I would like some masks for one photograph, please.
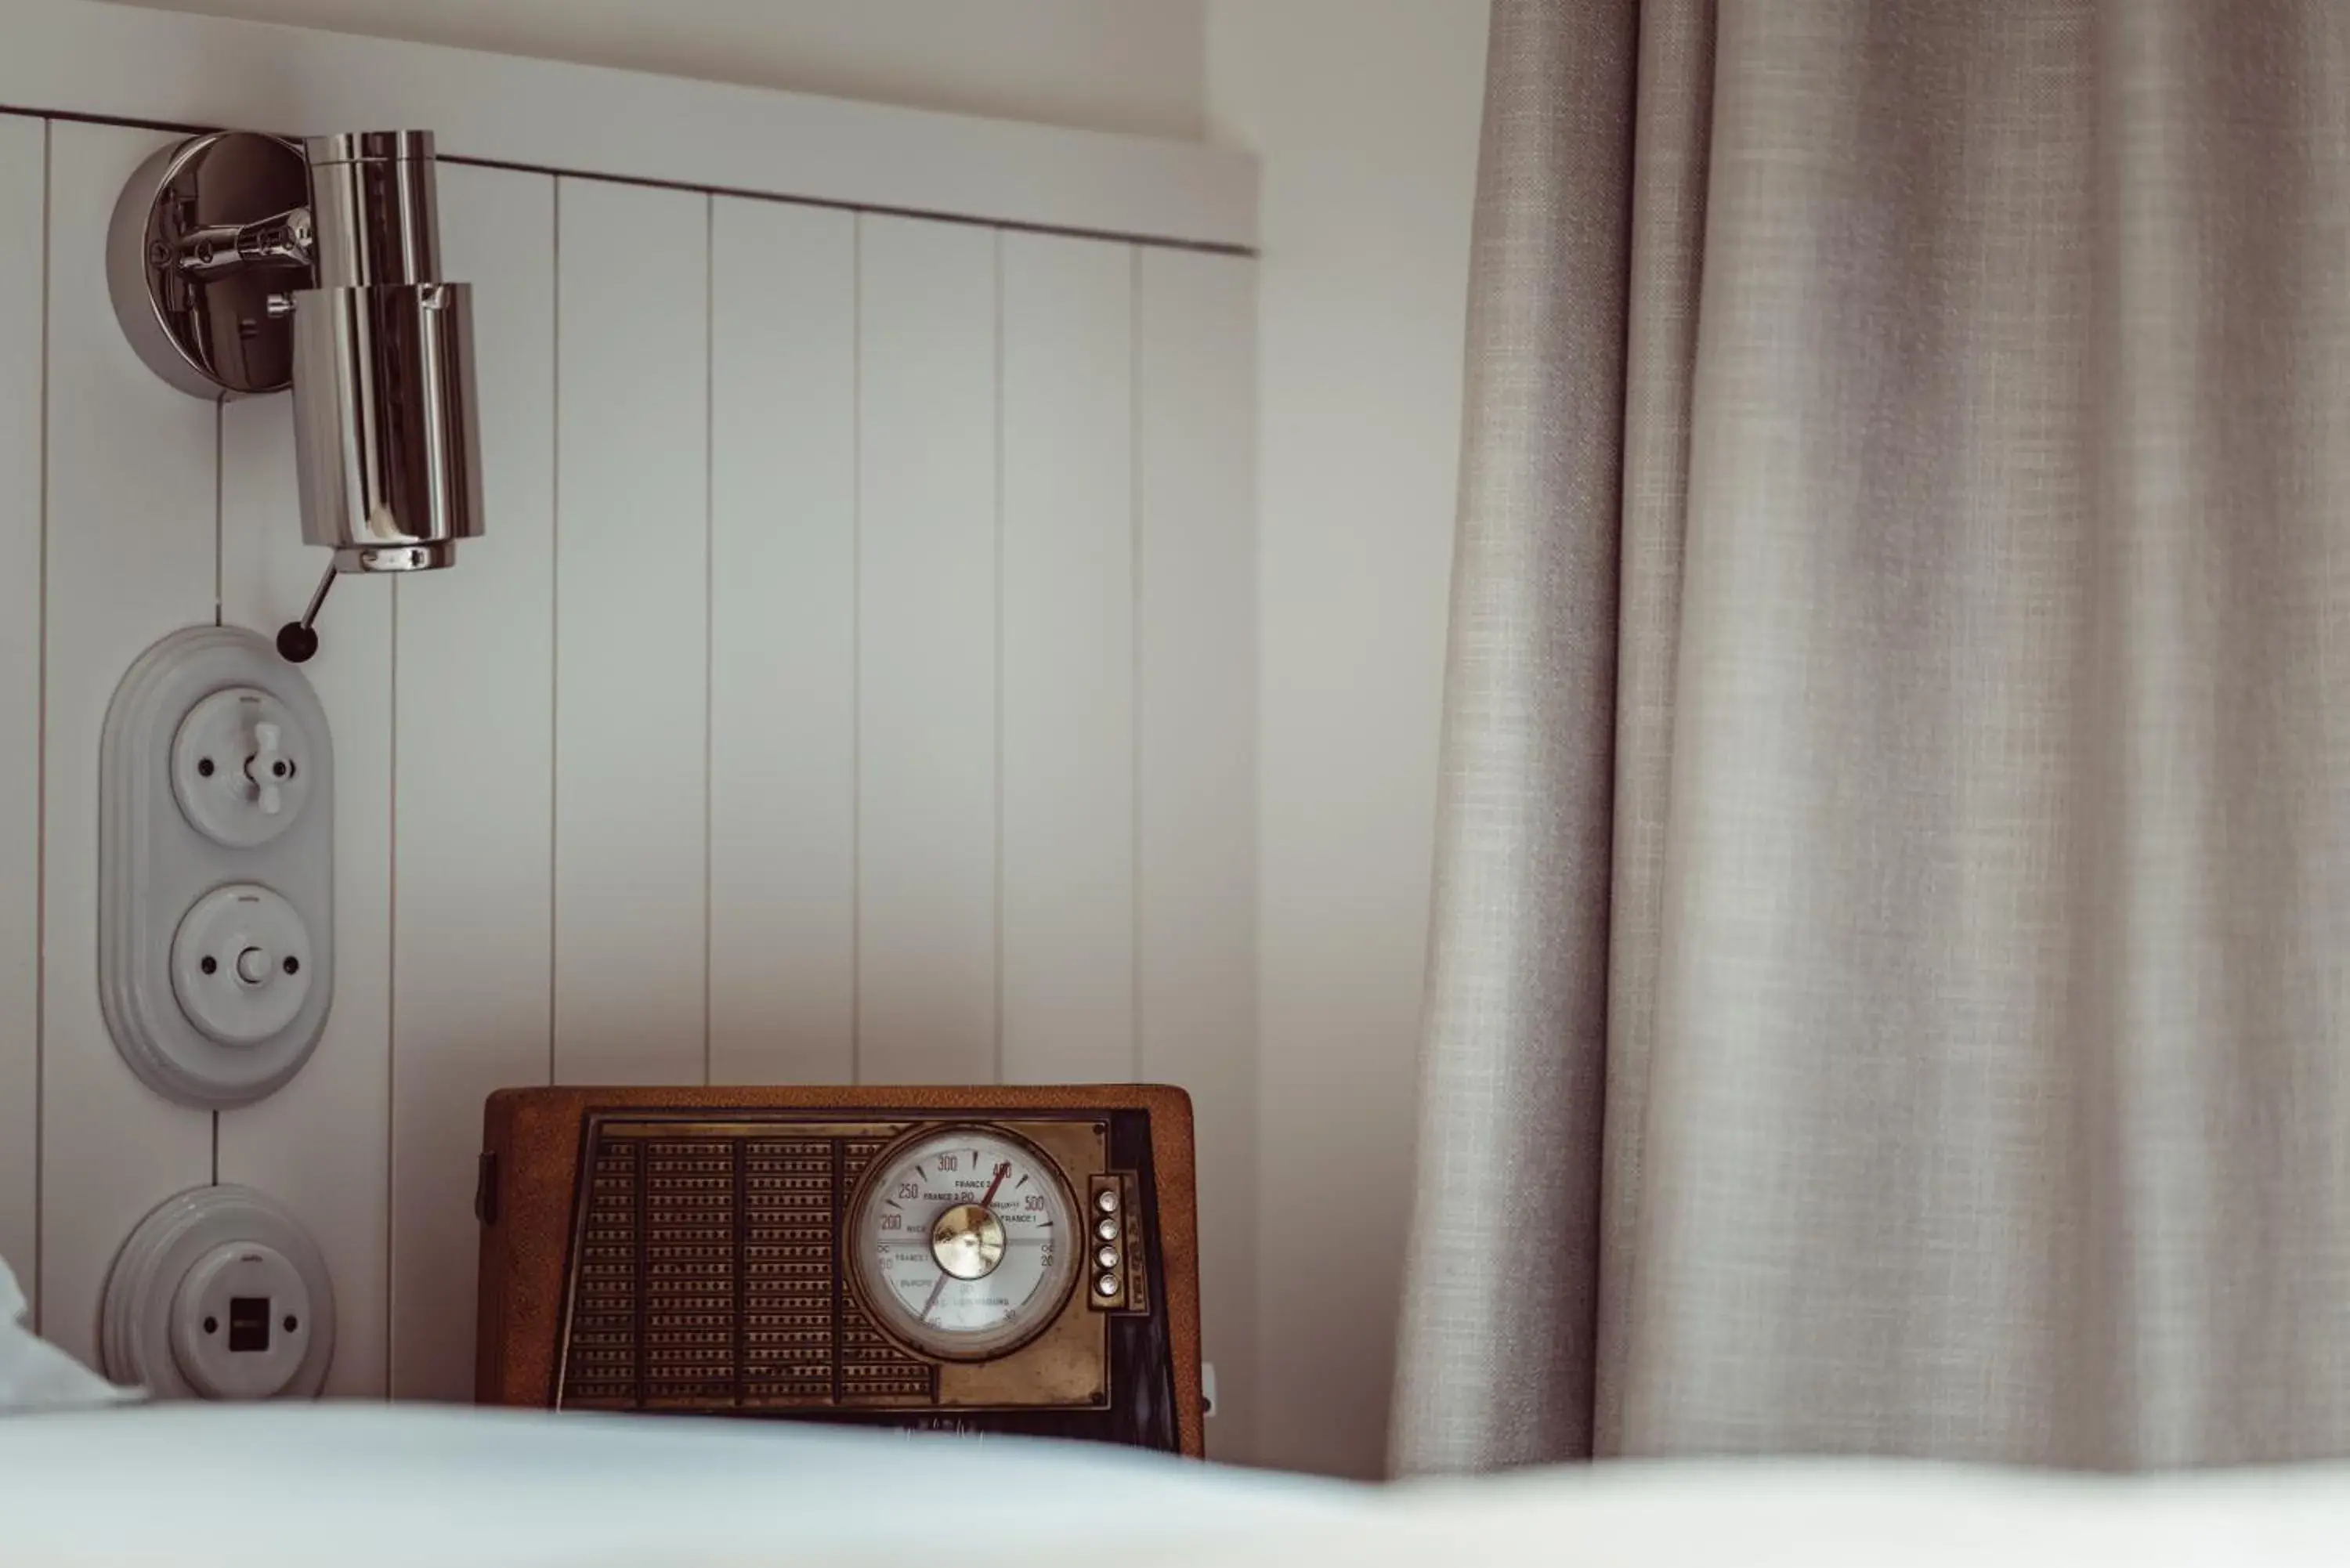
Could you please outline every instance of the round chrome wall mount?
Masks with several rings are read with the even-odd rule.
[[[132,175],[117,203],[108,242],[109,285],[118,319],[144,364],[176,388],[206,399],[278,392],[293,384],[294,332],[286,296],[311,283],[308,170],[302,148],[277,137],[229,130],[201,136],[161,149]]]

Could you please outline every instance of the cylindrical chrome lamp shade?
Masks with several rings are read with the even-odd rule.
[[[303,141],[315,232],[315,285],[321,288],[441,281],[437,218],[437,171],[434,137],[428,131],[336,133]]]
[[[457,541],[484,533],[470,289],[440,275],[434,138],[425,131],[339,133],[298,142],[255,132],[216,131],[157,150],[130,177],[116,206],[108,239],[107,276],[118,318],[138,356],[171,385],[203,398],[238,398],[294,389],[297,475],[305,541],[333,552],[300,619],[279,628],[277,649],[295,663],[310,659],[319,645],[313,625],[338,574],[420,571],[453,564]]]
[[[456,541],[483,532],[469,287],[439,279],[436,185],[432,138],[423,131],[318,136],[305,143],[315,229],[316,286],[292,296],[297,460],[306,543],[331,547],[340,571],[401,571],[442,567],[453,562]]]
[[[296,296],[294,317],[295,415],[304,539],[334,549],[336,568],[348,572],[403,571],[445,566],[454,560],[456,541],[483,533],[478,427],[474,405],[470,288],[464,284],[420,283],[305,290]]]
[[[201,396],[243,396],[295,388],[298,475],[305,541],[331,548],[338,572],[409,571],[451,565],[457,541],[484,532],[469,288],[439,275],[435,144],[429,131],[338,133],[297,143],[250,132],[213,132],[157,151],[127,183],[109,234],[109,279],[119,317],[140,357],[173,385]]]

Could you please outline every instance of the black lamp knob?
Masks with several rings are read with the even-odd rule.
[[[317,650],[318,638],[314,628],[300,622],[288,622],[276,633],[276,647],[281,657],[288,662],[297,664],[308,661]]]
[[[330,564],[320,578],[301,619],[283,626],[276,634],[276,646],[281,657],[289,663],[299,664],[308,661],[317,652],[318,642],[314,625],[338,574]]]

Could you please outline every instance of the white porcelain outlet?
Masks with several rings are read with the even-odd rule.
[[[321,1034],[332,998],[332,752],[324,710],[300,671],[278,658],[268,639],[241,628],[202,627],[173,633],[145,652],[124,678],[109,707],[101,747],[99,980],[103,1013],[121,1055],[149,1086],[183,1104],[222,1110],[273,1094],[300,1070]]]
[[[101,1353],[106,1370],[117,1381],[140,1385],[158,1397],[244,1400],[317,1397],[331,1362],[335,1326],[332,1286],[321,1254],[294,1218],[266,1196],[249,1189],[223,1185],[194,1189],[170,1199],[141,1222],[126,1243],[109,1277],[101,1308]]]

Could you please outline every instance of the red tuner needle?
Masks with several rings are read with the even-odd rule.
[[[993,1178],[984,1194],[979,1201],[982,1208],[991,1207],[993,1199],[1010,1168],[1010,1163],[1007,1159],[996,1168]]]

